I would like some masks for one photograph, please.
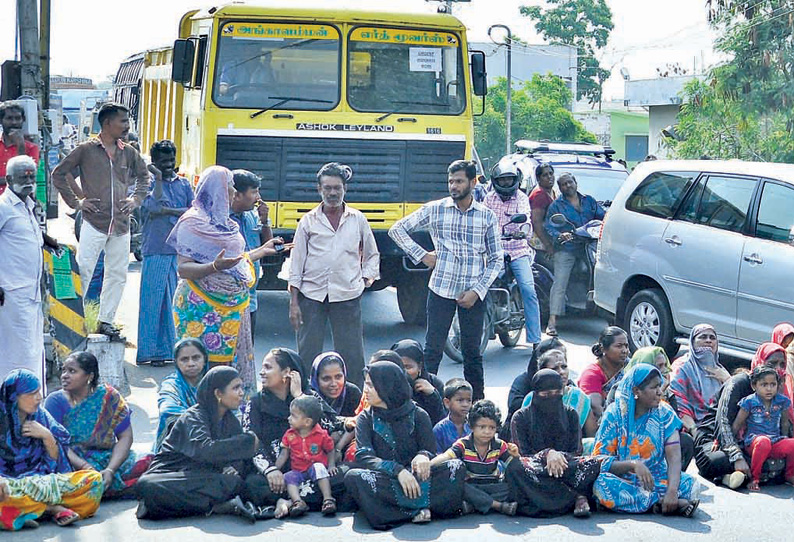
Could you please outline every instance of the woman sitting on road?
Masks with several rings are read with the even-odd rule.
[[[444,418],[447,414],[443,401],[443,382],[435,375],[429,373],[425,367],[422,347],[418,342],[412,339],[404,339],[392,345],[391,350],[399,354],[402,360],[406,374],[411,382],[413,390],[413,399],[417,405],[424,409],[430,417],[431,421],[434,425]]]
[[[404,372],[397,364],[378,360],[366,369],[365,394],[369,400],[369,407],[359,415],[356,430],[357,451],[355,461],[364,468],[351,469],[345,476],[345,484],[350,495],[354,499],[374,529],[387,529],[405,522],[425,523],[436,517],[447,517],[459,514],[462,506],[465,477],[460,460],[452,460],[431,469],[430,464],[436,445],[429,416],[411,400],[412,391]]]
[[[713,326],[706,324],[697,324],[690,332],[688,353],[673,362],[670,389],[676,397],[677,411],[686,431],[693,435],[697,424],[706,415],[708,408],[716,403],[716,395],[720,388],[730,377],[730,373],[719,363],[717,334]]]
[[[233,176],[230,170],[220,166],[211,166],[202,172],[192,205],[180,218],[166,241],[178,252],[178,270],[180,281],[175,292],[173,307],[177,338],[199,338],[208,350],[210,364],[232,364],[240,373],[243,380],[247,398],[256,393],[254,354],[248,309],[250,289],[255,280],[253,263],[265,256],[277,254],[273,246],[284,241],[280,238],[273,238],[261,246],[245,253],[245,242],[237,224],[229,217],[230,203],[234,193]]]
[[[794,326],[790,323],[780,323],[773,329],[772,342],[779,345],[786,350],[787,356],[787,364],[786,373],[782,381],[781,392],[793,402],[789,409],[789,419],[794,420]]]
[[[200,381],[197,390],[197,403],[186,410],[174,424],[148,470],[140,479],[137,486],[139,502],[136,514],[139,519],[162,519],[197,515],[228,514],[241,516],[251,521],[273,517],[272,509],[258,510],[240,498],[246,494],[244,476],[253,470],[252,459],[258,447],[258,439],[254,434],[243,431],[233,412],[240,407],[244,394],[238,372],[230,367],[219,366],[210,370]]]
[[[314,395],[321,400],[324,412],[318,424],[338,442],[344,431],[343,421],[337,414],[320,396],[310,389],[308,380],[304,375],[304,365],[299,355],[291,349],[275,348],[265,356],[260,373],[263,389],[250,400],[243,417],[243,426],[257,435],[261,444],[254,460],[259,472],[249,475],[246,482],[251,491],[249,499],[259,507],[276,505],[275,515],[278,519],[289,514],[289,508],[292,504],[287,495],[284,473],[292,469],[289,462],[280,471],[275,464],[280,452],[282,438],[290,427],[288,420],[293,399],[305,394]],[[344,489],[343,476],[348,467],[340,462],[341,453],[336,449],[331,453],[337,453],[337,474],[330,478],[332,492],[339,505],[340,511],[344,511],[343,493]],[[316,481],[306,480],[301,485],[301,494],[311,510],[321,510],[322,496]]]
[[[593,456],[606,456],[592,491],[600,503],[609,510],[637,513],[649,511],[692,517],[699,504],[695,496],[699,487],[695,479],[681,471],[681,453],[679,433],[682,425],[672,408],[662,401],[663,378],[659,370],[649,364],[639,364],[629,370],[619,385],[616,400],[605,411],[596,439]]]
[[[338,415],[346,418],[355,416],[357,407],[363,394],[357,385],[347,380],[347,371],[345,362],[337,352],[326,352],[318,355],[313,362],[310,383],[311,387]]]
[[[521,408],[527,394],[532,391],[532,379],[538,368],[538,361],[539,357],[550,350],[559,350],[566,354],[566,347],[558,337],[551,337],[541,341],[536,345],[528,362],[526,371],[518,375],[514,380],[508,394],[508,411],[503,428],[500,432],[500,438],[510,441],[510,426],[511,420],[515,412]]]
[[[54,419],[63,425],[71,435],[68,455],[72,465],[76,470],[95,469],[101,473],[106,497],[125,496],[122,492],[132,487],[148,466],[152,458],[152,454],[139,454],[131,450],[133,439],[130,409],[121,394],[110,385],[99,383],[99,369],[96,357],[91,352],[73,352],[64,362],[61,377],[62,389],[46,397],[45,406]]]
[[[723,484],[732,489],[740,488],[750,477],[750,467],[748,459],[744,454],[732,430],[732,425],[739,411],[739,401],[752,394],[753,390],[748,372],[744,371],[731,377],[721,388],[716,395],[716,404],[698,424],[695,434],[695,459],[701,476],[709,480],[721,480]],[[770,343],[763,343],[757,350],[752,360],[750,370],[760,366],[773,367],[782,379],[786,374],[786,352],[781,345]]]
[[[617,326],[608,326],[601,332],[598,342],[592,346],[592,352],[597,358],[595,362],[586,367],[580,376],[578,382],[579,388],[591,398],[591,407],[596,419],[600,419],[605,408],[607,398],[610,392],[622,379],[629,352],[628,339],[626,332]]]
[[[573,511],[576,517],[588,517],[590,512],[587,496],[591,494],[592,486],[600,471],[600,459],[593,457],[582,457],[582,447],[580,417],[574,409],[563,404],[564,378],[555,370],[544,368],[537,372],[533,378],[534,397],[529,405],[521,408],[513,417],[511,433],[521,455],[520,468],[508,467],[506,475],[508,483],[514,488],[519,514],[530,516],[562,515]]]
[[[33,372],[23,369],[11,370],[0,387],[0,529],[11,531],[39,526],[36,520],[47,513],[58,526],[66,526],[80,519],[92,516],[100,505],[103,485],[102,476],[94,470],[72,471],[67,452],[69,433],[41,406],[41,383]]]
[[[208,354],[206,349],[198,339],[188,338],[178,342],[174,349],[175,371],[161,382],[158,397],[159,421],[153,452],[157,452],[172,426],[182,413],[197,402],[196,396],[198,383],[206,372],[208,363]]]

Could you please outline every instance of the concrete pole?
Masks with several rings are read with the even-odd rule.
[[[512,116],[511,111],[512,107],[512,64],[511,60],[512,44],[512,33],[508,26],[501,24],[496,24],[489,27],[488,32],[489,37],[491,37],[492,30],[496,28],[504,29],[507,33],[506,40],[500,43],[495,41],[491,38],[497,45],[506,45],[507,49],[506,64],[507,85],[506,90],[506,154],[512,153]]]
[[[40,48],[38,28],[37,0],[17,0],[17,12],[19,33],[21,66],[21,80],[22,94],[35,97],[41,105],[41,77]]]
[[[51,0],[41,0],[40,27],[40,55],[41,79],[43,83],[41,99],[41,108],[44,110],[49,109],[50,99],[50,44],[51,22]]]

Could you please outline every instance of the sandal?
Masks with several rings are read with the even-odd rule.
[[[559,335],[558,334],[556,327],[552,326],[547,326],[546,330],[545,331],[546,335],[547,335],[551,337],[555,337]]]
[[[579,518],[587,518],[591,516],[591,511],[588,500],[585,496],[580,495],[576,499],[575,504],[575,508],[573,513],[574,517]]]
[[[332,516],[336,514],[337,509],[336,505],[336,501],[334,498],[331,498],[323,500],[322,505],[321,511],[322,515],[327,516]]]
[[[747,489],[750,491],[760,491],[760,482],[757,480],[751,480],[747,485]]]
[[[679,508],[678,512],[680,516],[688,518],[692,518],[698,507],[700,503],[700,499],[696,499],[689,501],[688,505],[683,507]]]
[[[303,500],[299,500],[292,504],[289,509],[289,513],[290,517],[295,518],[300,517],[304,515],[309,511],[309,507]]]
[[[429,523],[432,519],[431,511],[426,508],[419,510],[416,516],[412,517],[412,522],[417,524],[422,523]]]
[[[511,516],[516,516],[518,503],[516,502],[500,502],[498,512],[504,515]]]
[[[67,508],[57,513],[53,516],[53,520],[59,527],[65,527],[74,523],[80,519],[80,517],[77,513],[70,509]]]

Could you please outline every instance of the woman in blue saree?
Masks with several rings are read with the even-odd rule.
[[[173,425],[182,413],[197,403],[197,385],[207,371],[208,359],[208,352],[200,340],[195,338],[186,338],[178,342],[174,349],[175,371],[161,382],[158,398],[159,422],[153,452],[157,454],[162,443]]]
[[[594,485],[593,492],[600,503],[610,510],[637,513],[649,511],[692,517],[700,501],[693,498],[699,486],[694,478],[681,471],[680,431],[682,423],[670,406],[662,401],[663,377],[656,367],[646,364],[639,364],[629,370],[619,385],[616,400],[605,411],[596,439],[593,455],[604,456],[600,474]]]
[[[99,372],[97,358],[91,352],[74,352],[64,362],[61,378],[62,389],[48,396],[45,402],[45,407],[55,420],[65,427],[71,435],[68,454],[71,463],[75,470],[92,469],[101,472],[106,497],[116,496],[133,485],[148,466],[153,456],[149,454],[139,454],[131,450],[133,439],[130,409],[121,394],[111,386],[99,383]]]

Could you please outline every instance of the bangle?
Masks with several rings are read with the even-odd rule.
[[[213,261],[211,264],[212,269],[216,272],[218,272],[219,271],[214,260]]]

